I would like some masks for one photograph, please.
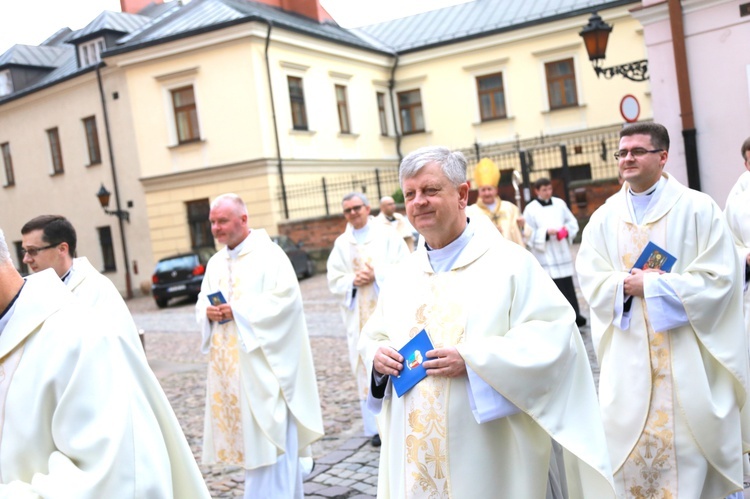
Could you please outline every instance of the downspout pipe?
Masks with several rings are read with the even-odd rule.
[[[285,219],[289,219],[289,213],[287,196],[284,177],[282,157],[281,154],[277,118],[275,109],[275,105],[269,58],[269,48],[272,29],[272,21],[263,18],[258,19],[265,23],[268,27],[265,43],[265,59],[272,115],[273,127],[275,140],[277,159],[277,168],[281,186],[284,215]]]
[[[675,63],[676,76],[680,106],[680,111],[682,123],[682,132],[684,143],[686,159],[686,169],[689,187],[701,191],[701,185],[696,136],[697,132],[695,128],[686,50],[682,11],[680,0],[668,0],[668,6]]]
[[[110,127],[106,102],[100,69],[105,63],[100,63],[96,68],[96,73],[98,85],[102,107],[107,145],[111,169],[118,221],[124,262],[126,291],[126,295],[128,299],[133,298],[132,286],[129,262],[129,258],[125,236],[123,217],[119,214],[124,213],[121,207],[119,189],[112,144]]]
[[[399,55],[395,53],[395,60],[391,70],[391,74],[388,85],[389,90],[393,121],[396,140],[396,150],[399,160],[399,165],[404,157],[401,150],[401,135],[399,131],[398,123],[395,105],[395,97],[394,93],[395,85],[395,73],[399,63]]]

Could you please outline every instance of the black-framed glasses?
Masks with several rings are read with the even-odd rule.
[[[39,252],[48,249],[53,248],[59,245],[61,243],[55,243],[57,244],[52,244],[44,247],[38,248],[33,247],[27,248],[22,248],[21,251],[22,255],[28,255],[33,258],[37,256]]]
[[[630,153],[634,158],[639,158],[644,156],[650,153],[657,153],[665,150],[660,148],[661,149],[648,150],[644,148],[635,148],[631,149],[623,149],[618,151],[613,154],[617,160],[626,158]]]
[[[346,216],[347,215],[351,213],[358,213],[364,206],[364,204],[360,204],[362,205],[353,206],[349,208],[344,209],[343,212]]]

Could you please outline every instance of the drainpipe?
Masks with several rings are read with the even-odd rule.
[[[689,187],[699,191],[701,187],[695,126],[687,61],[681,4],[679,0],[668,0],[671,33],[672,37],[677,83],[681,114],[682,126],[682,133],[684,142],[686,159],[686,167]]]
[[[96,73],[103,113],[105,130],[113,183],[119,226],[124,261],[126,292],[127,299],[133,298],[129,260],[125,235],[123,219],[119,214],[122,213],[118,183],[117,178],[109,123],[106,102],[100,70],[104,64],[100,63],[96,68]]]
[[[394,129],[396,136],[396,150],[399,160],[399,165],[403,157],[401,150],[401,135],[399,132],[397,116],[395,106],[394,87],[395,89],[395,72],[399,62],[399,58],[398,54],[395,54],[395,59],[394,64],[391,69],[391,76],[388,83],[394,125]]]
[[[277,167],[281,187],[284,215],[285,219],[289,219],[288,203],[283,170],[282,158],[280,148],[280,144],[274,98],[269,57],[269,51],[270,39],[272,28],[272,22],[261,17],[260,21],[267,24],[268,28],[265,44],[265,59],[270,98],[274,133],[277,157]]]

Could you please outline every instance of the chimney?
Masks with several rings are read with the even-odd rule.
[[[163,0],[120,0],[121,12],[126,13],[134,14],[138,14],[142,10],[151,4],[159,4],[163,3]]]
[[[317,22],[333,21],[333,19],[328,13],[320,4],[319,0],[253,0],[255,1],[283,9],[283,10],[296,13],[311,19]],[[122,3],[129,0],[121,0]]]

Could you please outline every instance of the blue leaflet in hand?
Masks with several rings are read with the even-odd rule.
[[[665,250],[654,243],[650,241],[647,245],[636,262],[633,268],[644,270],[651,269],[658,269],[669,273],[677,259]]]
[[[221,291],[217,291],[217,292],[207,295],[207,297],[212,306],[218,306],[222,304],[226,304],[227,302]],[[232,319],[226,319],[218,322],[219,324],[223,324],[230,321]]]
[[[422,363],[427,360],[426,353],[434,348],[425,330],[423,329],[402,348],[398,351],[404,358],[404,366],[399,377],[392,376],[390,378],[398,397],[400,397],[427,376],[426,371]]]

